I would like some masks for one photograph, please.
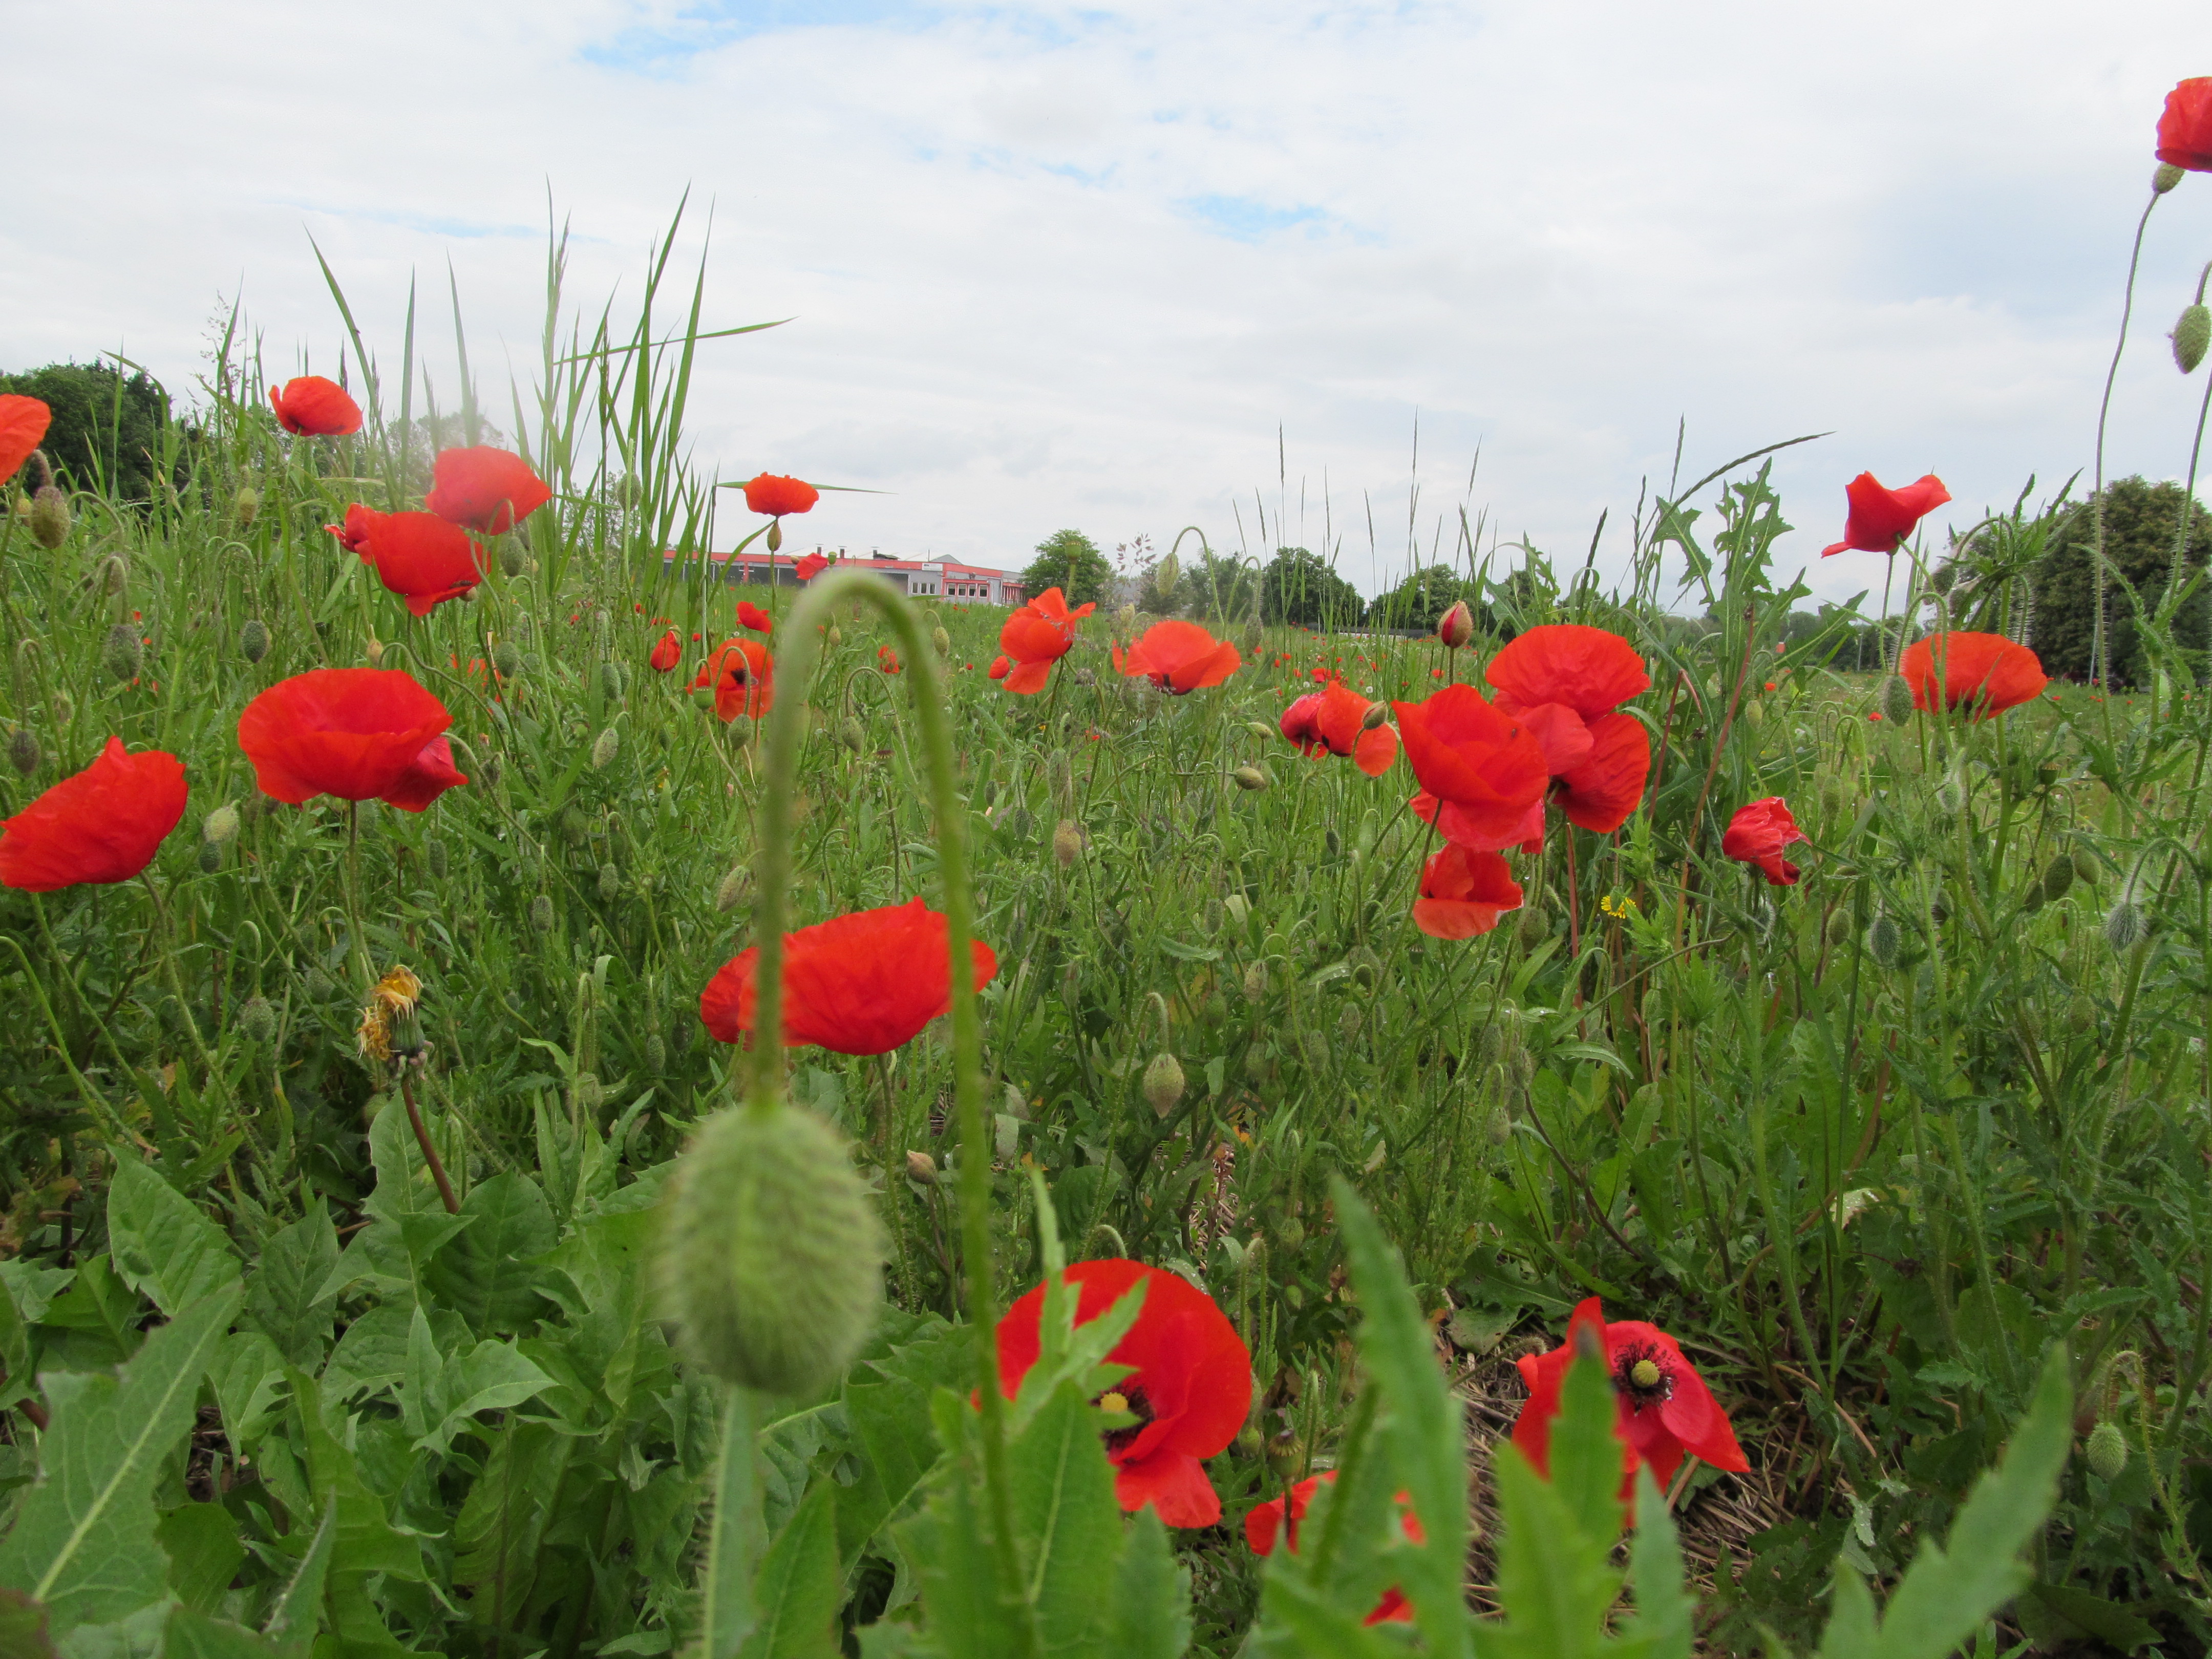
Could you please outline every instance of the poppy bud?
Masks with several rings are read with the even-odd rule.
[[[225,803],[207,814],[203,823],[203,839],[207,842],[217,845],[225,845],[236,839],[240,829],[240,812],[235,805]]]
[[[1270,781],[1267,774],[1258,767],[1248,765],[1237,768],[1231,775],[1233,780],[1241,789],[1254,792],[1262,791],[1269,787]]]
[[[906,1156],[907,1173],[908,1179],[924,1187],[934,1186],[937,1182],[939,1173],[935,1160],[928,1152],[910,1148]]]
[[[485,755],[481,761],[481,770],[483,785],[488,787],[495,787],[500,781],[502,773],[502,763],[499,755],[495,751]]]
[[[267,653],[270,641],[267,626],[259,618],[248,618],[241,628],[239,638],[240,652],[250,664],[258,664]]]
[[[1741,722],[1750,730],[1756,731],[1763,726],[1765,720],[1764,705],[1754,697],[1746,703],[1741,711]]]
[[[434,879],[442,882],[447,876],[449,866],[449,854],[447,844],[441,838],[431,837],[426,841],[424,851],[426,865],[429,873]]]
[[[40,746],[33,733],[27,727],[17,726],[11,732],[9,744],[9,756],[11,763],[21,775],[27,776],[37,770],[43,758]]]
[[[1264,629],[1261,623],[1255,620],[1247,623],[1243,634],[1242,643],[1244,653],[1249,658],[1256,659],[1261,654],[1265,641]]]
[[[2129,1449],[2124,1437],[2116,1423],[2106,1420],[2099,1423],[2090,1434],[2086,1445],[2086,1460],[2092,1473],[2107,1482],[2116,1480],[2126,1468]]]
[[[33,494],[29,517],[29,529],[33,538],[41,547],[50,550],[59,548],[68,538],[71,526],[71,514],[66,499],[57,487],[50,483],[40,486]]]
[[[1376,701],[1370,703],[1363,717],[1362,732],[1372,731],[1381,726],[1388,720],[1390,710],[1387,702]]]
[[[532,932],[542,935],[551,932],[555,920],[555,907],[550,896],[541,893],[533,898],[528,912],[529,925]]]
[[[1071,820],[1063,819],[1056,825],[1052,842],[1053,856],[1063,869],[1072,868],[1083,853],[1084,839],[1081,829]]]
[[[827,644],[832,650],[841,647],[842,642],[842,629],[833,622],[829,627],[825,637]]]
[[[1184,1094],[1186,1085],[1182,1070],[1174,1055],[1164,1050],[1154,1057],[1145,1071],[1141,1085],[1144,1097],[1158,1117],[1165,1118],[1172,1112]]]
[[[499,563],[503,574],[510,579],[519,578],[526,573],[529,560],[520,541],[510,537],[501,538],[499,555]]]
[[[1324,834],[1324,847],[1327,855],[1332,860],[1340,857],[1342,854],[1342,841],[1334,825],[1326,828]]]
[[[363,655],[372,667],[380,665],[385,648],[382,643],[372,635],[366,641],[363,649]]]
[[[595,1114],[604,1103],[604,1087],[601,1080],[595,1072],[587,1071],[578,1073],[572,1091],[576,1109],[583,1114]]]
[[[1895,963],[1902,949],[1902,935],[1898,923],[1885,913],[1878,913],[1869,926],[1866,937],[1866,951],[1880,967],[1888,968]]]
[[[588,818],[572,804],[563,809],[559,822],[559,829],[563,838],[571,847],[580,848],[589,840],[590,828]]]
[[[2184,309],[2171,337],[2174,358],[2179,369],[2185,374],[2192,372],[2203,360],[2209,345],[2212,345],[2212,310],[2199,302]]]
[[[1841,817],[1846,805],[1845,787],[1841,777],[1834,774],[1827,774],[1821,778],[1819,787],[1819,799],[1823,817],[1832,820]]]
[[[933,629],[932,640],[933,646],[939,657],[949,659],[951,653],[951,643],[949,633],[941,626]]]
[[[1936,787],[1935,797],[1937,806],[1947,814],[1955,816],[1963,811],[1966,803],[1966,794],[1964,780],[1955,766]]]
[[[2041,877],[2042,892],[2046,900],[2055,901],[2063,896],[2075,879],[2075,871],[2072,859],[2064,854],[2052,857]]]
[[[876,1322],[881,1290],[882,1233],[872,1200],[838,1136],[810,1111],[781,1105],[728,1110],[708,1121],[676,1170],[664,1237],[662,1273],[686,1346],[695,1358],[726,1381],[780,1395],[811,1395],[835,1378],[857,1352]]]
[[[366,835],[374,831],[379,822],[380,803],[374,799],[365,799],[355,805],[356,826],[358,834]]]
[[[2094,1029],[2097,1020],[2096,1008],[2093,1000],[2085,994],[2077,993],[2069,1001],[2066,1016],[2068,1025],[2076,1032],[2086,1032]]]
[[[1510,1113],[1502,1101],[1492,1103],[1486,1125],[1486,1132],[1492,1145],[1503,1147],[1511,1139],[1513,1121]]]
[[[330,975],[319,964],[311,964],[302,977],[301,985],[302,992],[310,1001],[315,1003],[327,1002],[335,991],[336,986]]]
[[[2086,848],[2075,847],[2071,854],[2071,860],[2076,878],[2094,887],[2100,873],[2100,867],[2094,855]]]
[[[621,877],[618,866],[611,861],[602,862],[599,869],[597,883],[599,896],[603,902],[611,902],[620,892]]]
[[[2142,939],[2146,931],[2146,918],[2142,908],[2128,898],[2123,897],[2107,912],[2103,930],[2107,943],[2114,951],[2124,951],[2131,948]]]
[[[240,1030],[252,1042],[265,1045],[274,1039],[276,1024],[273,1008],[265,997],[256,994],[240,1007],[238,1018]]]
[[[857,755],[861,752],[865,745],[865,732],[860,722],[855,719],[848,718],[842,725],[840,730],[840,739],[849,750]]]
[[[1540,905],[1529,904],[1521,910],[1516,923],[1516,939],[1524,948],[1533,946],[1549,936],[1552,930],[1551,918]]]
[[[222,853],[221,845],[212,842],[203,842],[198,853],[198,865],[203,873],[215,874],[221,867]]]
[[[514,679],[524,672],[522,655],[519,647],[512,640],[501,640],[494,646],[492,655],[493,668],[502,679]]]
[[[1456,601],[1445,611],[1437,624],[1437,638],[1449,649],[1455,651],[1467,645],[1474,632],[1474,622],[1470,605],[1463,599]]]
[[[605,661],[599,665],[599,678],[604,697],[609,700],[617,700],[623,696],[623,678],[621,666],[611,661]]]
[[[666,1047],[662,1038],[655,1032],[647,1037],[643,1045],[643,1065],[648,1076],[658,1076],[665,1070],[666,1060]]]
[[[1839,908],[1832,914],[1827,925],[1826,933],[1827,941],[1832,947],[1839,948],[1847,942],[1853,930],[1852,918],[1849,908]]]
[[[2151,187],[2155,194],[2164,195],[2176,187],[2185,175],[2185,170],[2175,164],[2162,162],[2154,169]]]
[[[126,681],[137,678],[143,666],[143,653],[141,637],[134,626],[118,622],[109,629],[103,642],[101,655],[102,665],[115,680]]]
[[[590,757],[593,769],[603,770],[613,763],[619,753],[620,740],[617,730],[611,726],[602,731],[592,744]]]
[[[1886,722],[1894,725],[1908,721],[1915,710],[1911,685],[1900,676],[1893,674],[1884,678],[1879,696],[1880,710]]]
[[[750,872],[746,866],[740,864],[732,867],[717,886],[714,902],[718,911],[726,913],[735,908],[749,896],[751,885]]]
[[[1046,765],[1047,781],[1055,798],[1066,799],[1073,793],[1073,773],[1072,763],[1065,750],[1055,749],[1048,755]]]
[[[766,544],[771,555],[780,551],[783,538],[779,518],[771,523],[766,538]]]

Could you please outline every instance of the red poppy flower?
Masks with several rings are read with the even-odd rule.
[[[1127,678],[1146,677],[1164,690],[1176,696],[1220,684],[1237,671],[1242,659],[1234,643],[1215,641],[1204,627],[1184,620],[1168,619],[1155,623],[1126,651],[1117,644],[1111,653],[1115,668]]]
[[[819,492],[814,486],[795,477],[763,473],[743,485],[746,505],[756,514],[777,517],[810,511],[818,501]]]
[[[42,893],[82,884],[111,884],[128,880],[143,870],[184,814],[188,792],[181,763],[173,755],[154,749],[127,755],[120,738],[111,735],[100,754],[88,767],[52,786],[0,825],[0,885]]]
[[[906,904],[849,914],[785,935],[783,1018],[785,1046],[815,1045],[848,1055],[884,1054],[912,1040],[932,1020],[948,1012],[951,1005],[947,920],[916,897]],[[719,970],[700,996],[701,1017],[718,1041],[734,1042],[750,1036],[754,1019],[757,947],[748,947]],[[995,975],[998,958],[988,945],[970,940],[975,986],[978,990]]]
[[[1638,720],[1614,711],[1620,702],[1649,690],[1650,680],[1644,660],[1626,639],[1607,630],[1573,623],[1532,628],[1503,647],[1486,673],[1498,692],[1496,708],[1522,722],[1543,748],[1547,769],[1558,785],[1553,798],[1569,821],[1598,834],[1618,829],[1640,802],[1650,767],[1649,734]]]
[[[896,674],[902,672],[902,664],[896,651],[890,645],[878,647],[878,666],[884,674]]]
[[[445,789],[468,781],[454,769],[450,743],[441,735],[452,722],[442,702],[404,671],[356,668],[310,671],[277,683],[248,702],[239,720],[239,743],[255,768],[258,785],[270,798],[297,805],[324,793],[354,801],[376,798],[410,811],[423,811]]]
[[[795,560],[795,570],[801,582],[809,582],[823,570],[828,568],[833,562],[819,554],[811,552]]]
[[[662,635],[651,649],[648,658],[649,665],[656,671],[664,673],[672,671],[679,663],[682,654],[682,641],[678,630],[672,626]]]
[[[1664,1490],[1688,1452],[1719,1469],[1741,1473],[1749,1468],[1727,1417],[1673,1337],[1644,1321],[1606,1322],[1599,1299],[1592,1297],[1574,1309],[1565,1343],[1547,1353],[1520,1358],[1516,1362],[1531,1394],[1512,1430],[1513,1443],[1540,1472],[1547,1474],[1550,1423],[1559,1413],[1561,1386],[1573,1355],[1577,1331],[1586,1325],[1599,1334],[1617,1401],[1616,1431],[1623,1443],[1623,1501],[1632,1499],[1637,1462],[1648,1464],[1658,1486]]]
[[[1988,719],[2040,696],[2049,684],[2035,652],[2000,635],[1979,632],[1954,632],[1918,641],[1901,652],[1898,672],[1911,687],[1916,708],[1932,713],[1939,696],[1944,709],[1969,708],[1976,719]]]
[[[1334,1482],[1337,1473],[1332,1469],[1295,1484],[1288,1492],[1289,1522],[1286,1529],[1284,1522],[1285,1500],[1279,1498],[1255,1506],[1246,1516],[1245,1528],[1248,1542],[1254,1553],[1263,1557],[1272,1554],[1278,1539],[1287,1532],[1287,1547],[1291,1553],[1297,1553],[1300,1526],[1320,1486]],[[1400,1589],[1395,1585],[1385,1591],[1377,1604],[1363,1622],[1369,1626],[1386,1622],[1411,1622],[1414,1614]],[[1418,1546],[1425,1543],[1425,1534],[1417,1517],[1411,1512],[1407,1495],[1403,1491],[1395,1495],[1407,1540]]]
[[[325,526],[326,532],[333,536],[340,546],[368,562],[368,544],[377,526],[389,516],[360,503],[349,504],[343,525]]]
[[[1310,757],[1324,753],[1351,757],[1367,776],[1379,776],[1395,761],[1400,745],[1396,730],[1386,723],[1369,729],[1365,723],[1371,703],[1340,682],[1332,681],[1324,690],[1296,699],[1280,719],[1282,734]]]
[[[714,687],[715,714],[726,723],[741,714],[756,720],[763,718],[774,704],[773,660],[765,645],[732,636],[711,651],[692,684],[693,689]]]
[[[1932,473],[1893,491],[1882,487],[1870,472],[1863,472],[1845,487],[1848,508],[1844,539],[1822,549],[1824,557],[1848,550],[1893,553],[1924,515],[1953,499],[1944,484]]]
[[[1052,665],[1072,650],[1079,622],[1097,608],[1090,602],[1071,611],[1060,587],[1054,586],[1011,614],[1002,627],[999,643],[1012,667],[1004,679],[1007,690],[1025,696],[1042,691],[1048,680]]]
[[[1200,1461],[1222,1452],[1239,1432],[1249,1407],[1252,1382],[1250,1354],[1231,1323],[1206,1294],[1175,1273],[1121,1258],[1077,1262],[1066,1269],[1066,1280],[1079,1287],[1076,1324],[1096,1319],[1140,1280],[1146,1286],[1145,1301],[1135,1324],[1108,1357],[1110,1363],[1133,1367],[1099,1401],[1133,1414],[1136,1424],[1105,1434],[1106,1452],[1115,1468],[1116,1498],[1128,1512],[1152,1505],[1164,1524],[1183,1528],[1218,1523],[1222,1506]],[[1040,1285],[1013,1303],[997,1327],[996,1340],[1001,1388],[1011,1397],[1038,1357],[1044,1286]]]
[[[1807,841],[1782,797],[1771,797],[1748,804],[1735,811],[1723,837],[1723,851],[1727,857],[1757,865],[1771,885],[1796,884],[1801,876],[1800,867],[1783,858],[1783,849],[1792,843]]]
[[[0,484],[12,479],[42,441],[52,421],[49,405],[39,398],[16,394],[0,395]]]
[[[1522,889],[1511,878],[1506,860],[1498,851],[1474,852],[1449,842],[1425,866],[1412,916],[1418,928],[1431,937],[1451,939],[1470,938],[1491,932],[1502,913],[1519,908],[1522,901]]]
[[[740,600],[737,607],[737,619],[740,626],[757,632],[766,634],[772,632],[774,625],[773,619],[765,611],[748,601]]]
[[[428,511],[453,523],[489,534],[507,531],[551,500],[552,491],[520,456],[495,447],[479,447],[441,451],[435,459],[433,487],[424,503]]]
[[[994,659],[988,672],[988,677],[994,680],[1004,680],[1011,671],[1012,664],[1008,657],[1002,653]]]
[[[280,390],[271,388],[268,396],[280,425],[289,433],[297,435],[347,435],[360,430],[363,422],[362,411],[354,399],[339,386],[323,376],[310,375],[294,378]]]
[[[372,516],[355,550],[374,568],[383,586],[404,599],[410,614],[425,617],[439,604],[465,595],[483,579],[483,549],[465,531],[433,513],[410,511]],[[341,543],[356,533],[356,523],[350,508]]]
[[[1497,851],[1542,836],[1542,802],[1550,775],[1540,745],[1528,731],[1490,704],[1471,686],[1454,684],[1418,703],[1394,702],[1407,755],[1424,792],[1436,803],[1425,813],[1447,839],[1474,851]]]
[[[2160,161],[2188,170],[2212,172],[2212,77],[2194,77],[2183,80],[2168,94],[2157,129],[2157,157]]]

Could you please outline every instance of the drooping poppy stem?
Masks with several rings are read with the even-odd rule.
[[[2162,193],[2154,187],[2136,228],[2129,264],[2118,334],[2100,400],[2094,447],[2092,507],[2092,562],[2094,582],[2093,630],[2090,681],[2094,687],[2109,679],[2106,617],[2107,592],[2104,457],[2109,412],[2132,313],[2133,297],[2148,222]],[[2111,714],[2108,701],[2103,713],[2104,733],[2108,744],[2112,740]]]

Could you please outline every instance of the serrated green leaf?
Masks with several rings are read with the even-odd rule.
[[[189,1605],[173,1609],[162,1635],[161,1659],[275,1659],[277,1650],[262,1637],[238,1625],[212,1616]]]
[[[468,1604],[471,1620],[497,1628],[509,1628],[530,1602],[538,1569],[541,1546],[579,1441],[547,1425],[510,1419],[494,1441],[492,1455],[466,1494],[455,1525],[453,1582],[477,1591]]]
[[[169,1584],[186,1607],[203,1613],[213,1610],[246,1558],[236,1521],[220,1504],[189,1503],[161,1515],[155,1532],[169,1560]]]
[[[1139,1512],[1129,1524],[1115,1576],[1102,1652],[1114,1659],[1182,1659],[1192,1636],[1189,1575],[1177,1565],[1164,1524],[1150,1507]]]
[[[149,1295],[164,1314],[174,1317],[180,1309],[240,1282],[241,1267],[225,1233],[204,1212],[136,1158],[119,1156],[106,1202],[112,1265],[126,1284]]]
[[[735,1659],[757,1620],[753,1590],[756,1571],[767,1548],[763,1522],[751,1401],[746,1389],[728,1387],[721,1441],[714,1478],[712,1516],[702,1589],[702,1620],[706,1659]]]
[[[337,1532],[337,1506],[328,1504],[322,1511],[316,1530],[292,1577],[271,1608],[264,1622],[264,1632],[278,1650],[289,1656],[307,1653],[317,1630],[325,1584],[334,1553]]]
[[[247,1285],[245,1316],[276,1345],[287,1361],[313,1372],[320,1368],[331,1329],[337,1293],[325,1286],[340,1258],[338,1241],[320,1196],[316,1197],[301,1219],[272,1234],[261,1249]]]
[[[284,1396],[284,1363],[274,1343],[258,1330],[240,1330],[230,1333],[222,1339],[208,1369],[226,1435],[237,1452],[250,1455],[282,1410]]]
[[[1687,1590],[1678,1534],[1667,1504],[1647,1467],[1638,1471],[1636,1531],[1632,1540],[1628,1582],[1635,1601],[1635,1618],[1621,1631],[1614,1659],[1692,1659],[1695,1603]]]
[[[1618,1594],[1620,1577],[1608,1568],[1612,1532],[1595,1540],[1585,1532],[1568,1498],[1557,1485],[1540,1477],[1517,1449],[1507,1443],[1498,1447],[1492,1469],[1499,1505],[1498,1589],[1505,1616],[1501,1625],[1485,1627],[1484,1650],[1504,1659],[1595,1659],[1603,1650],[1605,1619]]]
[[[1046,1652],[1062,1652],[1094,1645],[1110,1600],[1121,1523],[1113,1470],[1098,1431],[1098,1414],[1071,1383],[1063,1383],[1008,1449],[1015,1525],[1029,1572],[1027,1589]]]
[[[836,1483],[818,1478],[769,1549],[760,1566],[753,1590],[757,1622],[740,1650],[742,1659],[834,1659],[839,1650],[836,1631],[842,1581],[836,1548]]]
[[[1560,1389],[1560,1414],[1552,1426],[1548,1460],[1550,1481],[1575,1522],[1580,1538],[1600,1542],[1607,1549],[1620,1530],[1623,1447],[1617,1432],[1618,1407],[1603,1361],[1577,1358],[1571,1362]]]
[[[458,1310],[477,1336],[520,1333],[552,1310],[537,1287],[545,1273],[535,1260],[553,1249],[558,1237],[550,1206],[538,1185],[518,1174],[504,1172],[473,1188],[463,1201],[461,1213],[471,1224],[437,1249],[428,1264],[427,1283],[442,1304]]]

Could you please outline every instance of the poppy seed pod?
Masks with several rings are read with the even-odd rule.
[[[225,802],[207,814],[203,823],[203,837],[204,842],[220,846],[228,844],[235,840],[240,832],[240,820],[238,808],[234,805]]]
[[[526,573],[529,564],[526,554],[520,542],[511,538],[501,539],[499,554],[499,563],[503,575],[510,579],[519,578]]]
[[[2055,901],[2063,896],[2075,879],[2075,870],[2072,859],[2064,854],[2052,857],[2041,877],[2042,893],[2047,901]]]
[[[9,744],[9,762],[21,775],[27,777],[37,770],[43,759],[41,748],[35,736],[27,727],[17,726],[11,732]]]
[[[442,882],[447,876],[449,866],[449,854],[447,844],[441,838],[433,836],[426,841],[424,850],[427,868],[434,879]]]
[[[241,627],[239,640],[240,652],[249,664],[258,664],[266,655],[270,643],[269,629],[259,618],[248,618]]]
[[[514,679],[525,671],[520,648],[512,640],[501,640],[494,646],[492,655],[493,668],[502,679]]]
[[[749,896],[751,887],[750,872],[746,866],[740,864],[732,866],[718,884],[714,900],[716,909],[726,914],[735,908]]]
[[[2184,309],[2171,337],[2173,354],[2177,365],[2184,374],[2191,373],[2203,361],[2209,345],[2212,345],[2212,310],[2199,302]]]
[[[1142,1093],[1158,1117],[1165,1118],[1172,1112],[1183,1096],[1186,1086],[1184,1074],[1175,1055],[1164,1050],[1154,1057],[1146,1067],[1142,1079]]]
[[[619,733],[614,726],[604,728],[594,741],[590,754],[591,763],[594,769],[604,770],[617,758],[620,747]]]
[[[1884,678],[1879,696],[1879,709],[1886,722],[1894,725],[1908,721],[1914,711],[1914,702],[1911,685],[1902,676],[1893,674]]]
[[[1466,600],[1456,601],[1444,611],[1437,624],[1437,638],[1448,648],[1455,651],[1466,646],[1474,633],[1474,621],[1471,609]]]
[[[835,1378],[859,1350],[878,1316],[883,1240],[873,1204],[838,1136],[811,1112],[781,1104],[726,1111],[708,1122],[676,1170],[661,1253],[664,1280],[687,1348],[696,1359],[728,1382],[780,1395],[811,1395]]]
[[[2141,907],[2130,899],[2124,897],[2112,907],[2105,918],[2104,933],[2107,943],[2114,951],[2124,951],[2135,946],[2143,937],[2147,929],[2145,915]]]
[[[67,501],[58,488],[50,483],[40,487],[33,494],[29,517],[29,530],[34,540],[43,548],[52,550],[60,547],[68,538],[71,526],[71,514]]]
[[[1894,965],[1902,950],[1902,932],[1895,920],[1886,914],[1877,914],[1869,925],[1866,934],[1866,951],[1878,965],[1886,968]]]
[[[277,1023],[273,1008],[265,997],[257,994],[246,1001],[239,1010],[238,1022],[240,1029],[250,1040],[258,1044],[265,1045],[274,1039]]]
[[[2162,162],[2154,169],[2151,187],[2155,194],[2164,195],[2176,187],[2185,175],[2185,169],[2175,164]]]
[[[550,896],[541,893],[533,898],[528,912],[529,925],[532,932],[542,935],[551,932],[555,921],[555,907]]]
[[[1231,776],[1241,789],[1254,792],[1263,791],[1269,787],[1270,781],[1266,773],[1255,766],[1247,765],[1235,769]]]
[[[619,895],[621,883],[621,875],[618,866],[611,860],[601,864],[598,871],[597,887],[599,896],[603,902],[611,902]]]
[[[2125,1438],[2117,1424],[2106,1419],[2099,1423],[2090,1434],[2086,1443],[2086,1461],[2092,1473],[2108,1482],[2118,1479],[2126,1468],[2129,1450]]]
[[[110,675],[118,681],[128,681],[137,678],[143,666],[143,649],[140,635],[132,625],[118,622],[108,629],[102,646],[101,662]]]
[[[1082,830],[1071,820],[1063,819],[1056,825],[1052,842],[1053,856],[1063,869],[1072,868],[1082,855],[1084,842]]]

